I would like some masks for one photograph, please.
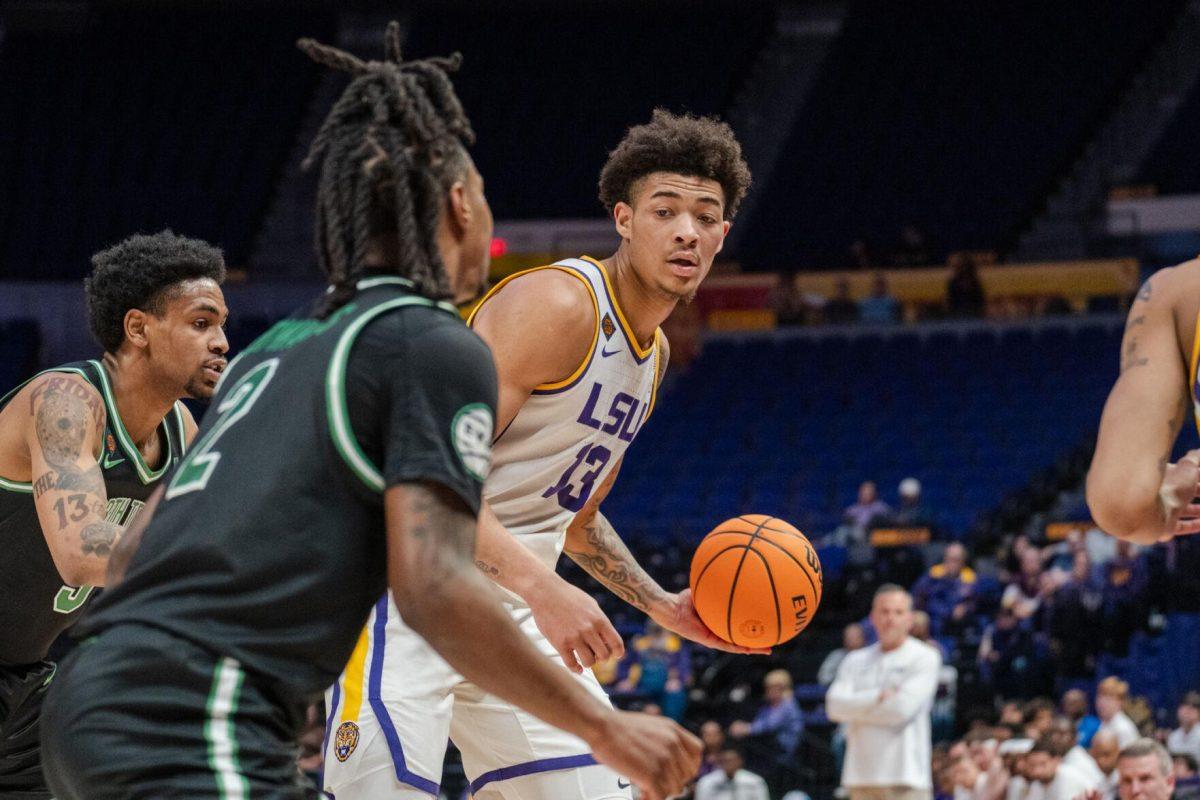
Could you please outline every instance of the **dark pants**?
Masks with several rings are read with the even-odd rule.
[[[0,798],[47,799],[51,796],[42,773],[39,743],[39,717],[48,682],[54,673],[54,667],[49,661],[14,667],[0,667]]]
[[[43,756],[47,780],[57,800],[138,800],[154,798],[194,798],[198,800],[309,800],[316,795],[303,786],[296,764],[296,741],[303,718],[303,707],[288,708],[271,698],[240,664],[156,628],[122,624],[88,640],[65,659],[47,695],[42,721]]]

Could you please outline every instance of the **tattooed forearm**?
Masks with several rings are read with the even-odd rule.
[[[86,555],[94,555],[101,558],[109,557],[113,547],[120,537],[121,527],[108,522],[98,522],[86,526],[81,532],[82,552]]]
[[[569,539],[565,551],[568,556],[620,598],[643,611],[648,611],[668,599],[668,595],[645,571],[638,563],[610,523],[601,515],[597,513],[590,523],[583,526],[583,541]]]
[[[1139,338],[1140,330],[1145,324],[1145,314],[1140,314],[1135,316],[1131,316],[1126,325],[1122,346],[1120,370],[1122,373],[1130,368],[1148,365],[1148,358],[1139,354]]]
[[[475,520],[448,491],[440,487],[412,486],[411,515],[408,521],[412,550],[408,557],[416,562],[416,566],[435,586],[443,580],[450,579],[464,566],[472,563],[475,543]]]

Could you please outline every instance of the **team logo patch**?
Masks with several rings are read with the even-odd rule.
[[[611,338],[611,337],[615,331],[615,325],[610,315],[606,313],[601,323],[601,328],[606,338]]]
[[[360,737],[360,731],[355,722],[349,721],[343,723],[337,728],[334,741],[334,753],[339,762],[345,762],[356,748]]]
[[[463,465],[469,474],[481,482],[485,480],[491,468],[494,419],[491,409],[481,403],[474,403],[463,407],[455,416],[452,423],[452,439],[453,445]]]
[[[765,625],[760,621],[751,619],[745,621],[740,625],[739,630],[742,635],[748,638],[753,639],[759,638],[765,634]]]

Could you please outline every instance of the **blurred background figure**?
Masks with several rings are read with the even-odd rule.
[[[762,772],[775,794],[781,794],[790,777],[792,763],[796,754],[804,728],[803,714],[794,696],[792,678],[786,670],[773,670],[766,675],[763,682],[764,704],[751,722],[735,721],[730,725],[729,736],[743,741],[743,748],[752,758],[752,765]]]
[[[895,585],[883,585],[875,594],[870,618],[879,642],[846,655],[826,698],[826,709],[830,718],[846,724],[847,750],[842,780],[852,800],[875,800],[882,797],[903,800],[927,800],[932,797],[930,716],[936,692],[941,659],[935,650],[909,636],[913,621],[912,599],[908,592]]]
[[[746,769],[740,751],[734,747],[726,747],[718,754],[719,769],[709,773],[697,782],[695,790],[695,800],[772,800],[766,783],[763,778]]]

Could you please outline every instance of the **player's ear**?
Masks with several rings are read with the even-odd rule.
[[[722,235],[715,251],[714,255],[720,253],[722,250],[727,236],[731,228],[732,222],[733,221],[725,220],[722,225]]]
[[[454,182],[449,189],[447,196],[447,206],[449,214],[449,221],[456,234],[460,234],[469,227],[474,211],[467,195],[467,188],[464,181],[460,180]]]
[[[145,348],[149,344],[147,331],[150,321],[150,314],[140,309],[131,309],[126,312],[123,323],[125,339],[136,347]]]
[[[614,205],[613,214],[616,229],[619,235],[624,239],[631,239],[632,234],[631,227],[631,223],[633,215],[633,207],[621,200]]]

